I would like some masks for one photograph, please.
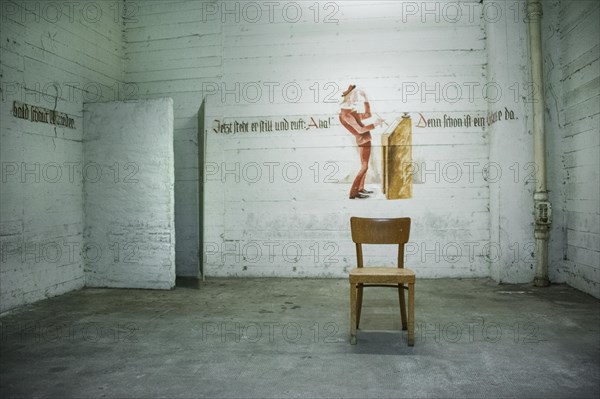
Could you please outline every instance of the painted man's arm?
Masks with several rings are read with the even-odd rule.
[[[362,125],[362,123],[359,123],[352,117],[348,118],[342,118],[341,123],[351,132],[355,134],[363,134],[369,132],[375,128],[375,124],[370,124],[366,126]]]
[[[368,101],[366,101],[364,102],[365,112],[363,113],[358,114],[361,120],[364,119],[370,118],[371,116],[370,105]]]

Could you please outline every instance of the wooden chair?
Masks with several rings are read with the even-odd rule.
[[[414,345],[414,296],[415,274],[413,270],[404,268],[404,246],[409,240],[411,218],[381,218],[377,219],[350,217],[352,240],[356,244],[357,262],[357,268],[352,269],[349,276],[351,305],[350,338],[351,344],[356,344],[356,331],[359,327],[364,287],[393,287],[398,289],[402,330],[409,330],[407,339],[409,347]],[[398,267],[363,267],[362,244],[398,244]],[[404,288],[408,288],[408,322],[404,292]]]

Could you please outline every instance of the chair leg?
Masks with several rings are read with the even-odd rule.
[[[350,285],[350,306],[351,310],[350,325],[350,343],[355,346],[356,342],[356,328],[357,324],[356,319],[357,313],[356,315],[357,293],[357,289],[356,284],[352,283]]]
[[[357,299],[357,307],[356,314],[357,312],[356,326],[357,330],[359,328],[361,313],[362,304],[363,296],[363,284],[359,282],[358,286]]]
[[[400,306],[401,316],[401,320],[402,330],[407,330],[407,326],[406,307],[404,289],[404,285],[405,284],[401,283],[398,286],[398,290]]]
[[[407,339],[409,347],[414,345],[414,287],[415,283],[408,283],[408,335]]]

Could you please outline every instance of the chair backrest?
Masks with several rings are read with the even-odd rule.
[[[398,267],[403,269],[404,263],[404,246],[409,239],[411,219],[407,217],[405,218],[369,218],[351,217],[350,221],[351,225],[352,240],[356,244],[357,258],[357,267],[363,267],[362,248],[362,244],[398,244]]]

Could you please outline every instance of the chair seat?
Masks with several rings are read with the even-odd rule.
[[[415,273],[413,270],[405,268],[389,267],[364,267],[360,268],[355,268],[350,271],[350,283],[415,283]]]

